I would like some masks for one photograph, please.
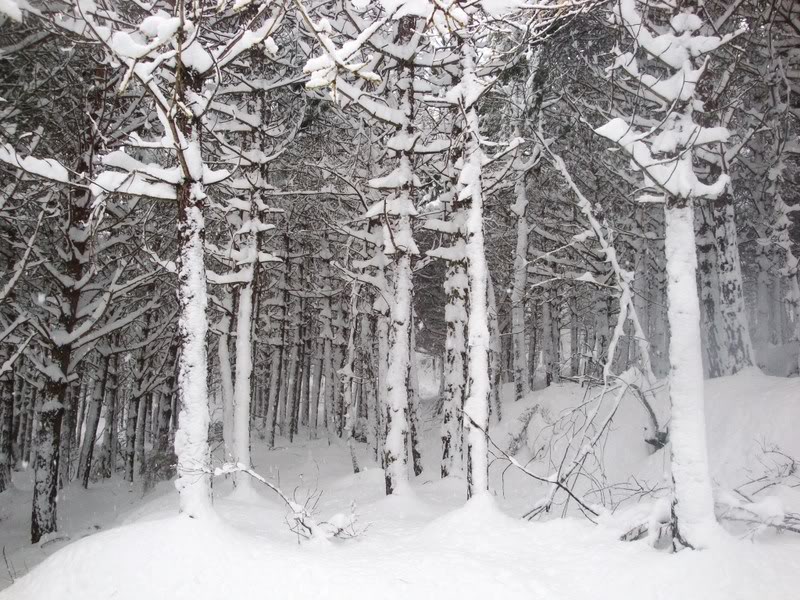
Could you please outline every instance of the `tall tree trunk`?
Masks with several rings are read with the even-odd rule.
[[[484,156],[480,146],[479,119],[476,106],[477,98],[468,98],[462,89],[460,102],[464,111],[466,142],[463,166],[458,181],[459,197],[465,202],[466,214],[465,222],[467,269],[469,296],[468,319],[468,336],[469,354],[468,371],[469,389],[464,408],[464,419],[466,447],[467,498],[488,493],[488,434],[491,387],[490,376],[490,340],[488,307],[489,275],[485,252],[483,225],[482,163]],[[463,80],[473,82],[477,79],[476,64],[476,51],[467,38],[460,38],[461,57],[460,62]]]
[[[129,396],[127,408],[125,434],[124,473],[124,480],[133,483],[135,454],[135,442],[137,427],[137,423],[139,412],[139,406],[141,402],[141,397],[135,392]]]
[[[11,471],[13,458],[12,439],[13,414],[14,406],[14,372],[10,370],[0,374],[0,494],[11,486]],[[12,355],[9,345],[0,345],[0,368]]]
[[[287,370],[287,383],[285,395],[286,399],[285,418],[285,432],[288,436],[290,442],[293,442],[294,436],[297,429],[297,418],[299,410],[298,384],[299,378],[299,368],[302,361],[300,354],[300,330],[299,315],[300,313],[299,300],[294,300],[291,319],[292,332],[291,345],[288,361]]]
[[[99,378],[95,381],[91,401],[87,410],[86,429],[81,450],[77,477],[81,482],[82,488],[87,489],[89,481],[94,450],[100,418],[110,367],[111,355],[107,353],[102,356],[101,369]]]
[[[16,441],[19,451],[18,461],[21,468],[25,462],[32,463],[29,459],[32,443],[30,432],[32,427],[35,414],[35,403],[38,390],[34,385],[26,381],[22,387],[21,396],[21,404],[22,408]]]
[[[236,321],[236,371],[235,376],[233,421],[235,445],[234,452],[234,460],[239,463],[251,468],[250,443],[250,410],[253,363],[251,334],[252,330],[253,302],[253,265],[244,268],[249,272],[249,281],[240,287],[238,293],[238,313]],[[236,488],[250,489],[251,485],[250,476],[245,474],[235,477]],[[255,251],[255,239],[250,247]]]
[[[36,386],[31,386],[28,402],[25,409],[26,413],[25,426],[21,433],[22,437],[22,442],[21,461],[23,466],[32,465],[35,467],[37,454],[35,441],[38,435],[39,423],[39,413],[43,399],[43,395]]]
[[[420,424],[419,405],[420,401],[419,392],[419,382],[415,352],[416,347],[414,326],[412,321],[410,344],[409,391],[408,399],[409,407],[409,443],[412,460],[412,465],[415,476],[422,475],[423,469],[420,448]]]
[[[103,478],[109,478],[116,469],[117,435],[118,403],[119,382],[118,373],[118,354],[115,354],[109,367],[108,386],[108,392],[106,396],[106,408],[102,442],[99,460],[99,475]]]
[[[333,372],[331,381],[333,394],[332,401],[331,425],[337,436],[342,437],[344,423],[343,400],[342,388],[339,384],[338,372],[344,364],[346,352],[346,341],[345,337],[346,325],[344,318],[344,311],[342,307],[340,298],[336,298],[333,307],[333,312],[334,318],[332,322],[334,335],[332,343],[332,363]]]
[[[85,408],[89,401],[90,396],[94,387],[93,381],[88,379],[80,386],[80,392],[76,398],[75,407],[76,409],[73,432],[73,438],[71,442],[72,447],[81,447],[82,435],[85,417]]]
[[[217,354],[220,377],[223,411],[223,434],[224,458],[226,462],[233,462],[235,450],[234,419],[234,395],[233,378],[229,346],[231,323],[231,312],[233,308],[230,294],[227,290],[222,292],[222,307],[223,313],[218,325],[219,331]]]
[[[359,323],[357,305],[360,286],[355,283],[352,288],[351,297],[350,325],[347,344],[345,363],[339,374],[343,397],[344,431],[351,457],[351,462],[354,473],[359,473],[360,469],[355,450],[355,426],[357,419],[357,410],[354,397],[355,387],[355,376],[354,372],[356,355],[355,341],[356,337],[356,330]]]
[[[65,377],[48,378],[45,383],[43,393],[45,400],[39,411],[38,418],[39,423],[35,442],[36,452],[31,529],[31,540],[34,544],[39,542],[42,537],[57,530],[57,501],[61,431],[69,384]],[[62,373],[67,373],[71,354],[71,346],[64,346],[55,348],[52,359],[59,365]]]
[[[180,315],[179,320],[179,342],[178,401],[180,411],[175,439],[175,449],[178,459],[178,478],[176,484],[179,494],[181,512],[198,518],[211,511],[210,486],[210,451],[208,443],[208,430],[210,419],[208,401],[206,337],[208,328],[206,278],[204,254],[204,233],[203,202],[205,197],[200,182],[187,182],[178,189],[179,213],[179,253],[178,270]],[[193,144],[199,154],[199,131],[191,135]]]
[[[203,517],[211,512],[210,479],[210,450],[208,442],[208,431],[210,420],[207,375],[207,332],[208,328],[205,253],[205,225],[203,212],[206,195],[203,189],[202,173],[197,171],[196,165],[183,164],[185,180],[177,187],[178,213],[178,289],[179,319],[178,323],[179,357],[177,402],[180,407],[174,445],[177,458],[177,476],[176,487],[179,493],[179,511],[193,518]],[[200,138],[201,125],[199,117],[178,110],[177,127],[188,150],[178,149],[179,154],[188,153],[193,159],[202,157]],[[176,100],[187,104],[187,88],[194,94],[200,94],[202,89],[202,76],[182,65],[176,76]],[[181,31],[179,39],[186,33]]]
[[[554,317],[550,300],[544,300],[542,307],[542,317],[541,321],[543,345],[542,349],[545,380],[545,385],[548,386],[552,383],[557,383],[559,379],[559,375],[557,349],[553,335],[554,325]]]
[[[577,297],[573,296],[570,301],[569,307],[571,316],[570,321],[570,372],[571,376],[576,378],[581,376],[580,367],[581,357],[580,338],[579,319],[577,307]]]
[[[71,454],[74,426],[77,398],[80,394],[81,389],[79,385],[68,385],[64,405],[64,410],[62,418],[62,428],[60,434],[59,441],[58,486],[60,490],[69,483]]]
[[[333,352],[332,343],[333,337],[331,299],[329,293],[325,293],[322,298],[319,317],[320,323],[320,337],[322,341],[322,375],[324,379],[324,390],[322,390],[321,414],[322,426],[330,433],[335,383],[333,385]],[[326,262],[322,272],[323,280],[330,288],[330,269]],[[324,249],[327,250],[327,241]]]
[[[319,338],[314,344],[314,350],[311,365],[311,374],[309,394],[309,423],[310,437],[316,440],[317,434],[320,399],[320,394],[322,382],[323,368],[323,358],[320,352],[321,346]]]
[[[157,430],[155,443],[156,447],[156,452],[163,453],[168,450],[170,443],[170,423],[174,415],[172,409],[172,403],[174,396],[175,388],[176,372],[178,364],[178,349],[177,345],[173,344],[170,349],[169,375],[165,382],[160,395]]]
[[[517,401],[526,395],[529,390],[528,385],[529,378],[527,354],[527,347],[525,341],[525,303],[527,288],[527,280],[528,262],[527,258],[528,244],[528,223],[526,218],[528,203],[526,185],[526,174],[524,170],[519,176],[515,186],[516,201],[511,209],[516,217],[516,246],[514,260],[514,273],[511,300],[512,308],[512,332],[515,397]]]
[[[293,347],[292,343],[292,331],[290,298],[288,291],[288,281],[287,287],[284,291],[284,297],[282,343],[282,369],[280,383],[281,383],[278,395],[278,428],[282,436],[288,433],[286,428],[289,418],[290,410],[287,404],[290,398],[289,389],[291,382],[289,379],[292,359],[291,355]]]
[[[483,209],[480,177],[470,183],[472,187],[471,203],[468,209],[467,230],[468,234],[466,247],[468,260],[469,298],[468,329],[469,351],[468,373],[469,391],[464,407],[466,438],[467,494],[470,498],[488,491],[488,445],[487,440],[489,419],[491,387],[489,377],[489,361],[490,343],[487,310],[487,282],[488,276],[483,237]],[[480,173],[481,154],[476,140],[467,151],[467,160],[471,165],[471,169]],[[471,117],[476,121],[474,127],[477,132],[477,113]]]
[[[302,346],[302,350],[303,362],[301,370],[300,384],[300,412],[299,425],[308,426],[310,422],[311,400],[310,382],[312,367],[312,348],[311,339],[307,332],[308,327],[304,325],[304,332]]]
[[[19,447],[18,442],[21,425],[21,421],[24,414],[24,391],[26,383],[22,373],[24,368],[24,364],[21,359],[17,364],[14,370],[14,378],[13,397],[12,401],[14,408],[12,419],[11,441],[14,454],[13,458],[18,460],[19,456]]]
[[[283,376],[283,364],[285,337],[285,331],[284,320],[279,321],[280,333],[280,342],[278,346],[273,349],[270,368],[270,378],[268,404],[271,411],[271,415],[268,439],[268,445],[271,449],[275,447],[275,438],[280,408],[280,400]]]
[[[503,382],[502,337],[495,292],[491,275],[487,270],[487,301],[489,337],[489,369],[490,403],[489,408],[490,416],[493,410],[498,423],[502,419],[501,390]],[[508,376],[513,373],[512,343],[509,339],[507,358],[508,356],[508,367],[505,372]]]
[[[742,276],[734,209],[732,195],[726,194],[717,201],[715,210],[716,224],[716,244],[719,255],[719,272],[721,324],[725,335],[727,361],[723,368],[723,374],[730,375],[754,364],[754,354],[747,319],[742,280]]]
[[[393,282],[393,294],[390,300],[389,355],[387,374],[387,387],[385,415],[386,433],[384,448],[384,466],[386,494],[390,495],[404,488],[408,482],[406,438],[408,431],[408,397],[410,329],[412,289],[410,257],[405,251],[394,257]],[[397,237],[410,236],[410,218],[401,216],[397,225]]]
[[[700,311],[696,279],[697,263],[692,202],[670,197],[665,206],[668,314],[671,332],[669,389],[671,405],[671,424],[670,429],[672,476],[674,488],[672,507],[673,532],[681,543],[693,547],[706,546],[716,525],[707,454],[704,408],[704,389],[701,348]]]
[[[377,444],[381,449],[377,457],[381,467],[385,468],[383,448],[385,444],[385,436],[387,431],[385,410],[388,403],[387,395],[388,385],[389,332],[389,315],[382,310],[389,308],[381,304],[378,310],[376,329],[378,351],[377,360],[378,380],[377,397],[378,409],[376,413],[376,418],[378,427],[376,432]]]
[[[144,475],[147,469],[145,439],[147,428],[147,419],[150,412],[150,408],[152,404],[153,392],[149,390],[139,401],[138,413],[136,423],[135,448],[134,446],[135,458],[135,462],[138,463],[139,471],[139,475]]]
[[[723,371],[723,366],[726,362],[726,345],[722,339],[723,333],[719,325],[720,305],[717,252],[715,234],[715,223],[713,210],[709,203],[703,203],[696,212],[697,222],[697,246],[699,281],[700,285],[699,294],[702,308],[703,344],[706,371],[709,377],[719,377]]]
[[[449,477],[462,463],[463,437],[463,410],[467,395],[467,330],[469,287],[467,272],[466,243],[464,227],[465,217],[464,204],[458,195],[458,168],[463,152],[462,144],[458,144],[451,151],[449,161],[450,183],[453,190],[448,221],[451,225],[450,245],[455,253],[448,262],[444,284],[444,290],[447,301],[445,308],[445,350],[443,372],[441,445],[442,457],[440,467],[441,478]],[[451,139],[460,140],[463,130],[460,115],[455,115]]]

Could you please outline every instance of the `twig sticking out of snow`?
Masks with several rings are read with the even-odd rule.
[[[538,481],[551,484],[554,491],[560,489],[566,492],[568,496],[576,501],[583,511],[590,513],[592,516],[597,517],[598,513],[581,501],[565,483],[565,479],[560,477],[543,477],[535,473],[522,464],[514,457],[508,453],[497,444],[485,430],[481,429],[486,436],[489,442],[503,458],[509,461],[509,463],[520,470],[527,475]],[[549,501],[546,509],[542,504],[542,510],[549,510],[555,491],[548,495]],[[523,516],[529,519],[530,512]],[[477,424],[473,423],[473,426],[480,428]],[[593,518],[586,516],[593,522]],[[465,417],[468,418],[468,414],[464,413]],[[537,507],[542,503],[540,502]]]
[[[733,490],[738,497],[727,494],[718,499],[717,504],[718,519],[725,521],[743,523],[749,526],[747,534],[751,537],[769,528],[782,532],[787,531],[800,534],[800,514],[787,511],[779,498],[775,496],[759,496],[765,491],[781,486],[795,488],[800,487],[800,463],[777,447],[762,448],[763,457],[760,461],[765,471],[759,476],[751,479]],[[767,464],[767,458],[771,459],[771,464]]]
[[[307,509],[287,496],[282,490],[249,467],[241,463],[226,463],[214,470],[214,476],[225,475],[239,472],[246,473],[270,489],[278,495],[288,507],[291,512],[290,519],[292,531],[306,538],[324,538],[326,537],[312,517],[310,513]]]
[[[251,468],[241,463],[226,463],[213,471],[214,476],[224,475],[241,472],[247,474],[270,489],[277,494],[291,511],[289,516],[290,528],[296,534],[306,539],[350,538],[355,537],[360,533],[355,526],[356,519],[355,504],[351,505],[350,515],[336,514],[327,521],[317,523],[311,514],[313,509],[308,509],[308,503],[302,505],[289,497],[277,486],[266,479]]]

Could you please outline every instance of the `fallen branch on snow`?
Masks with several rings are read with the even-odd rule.
[[[289,497],[277,486],[266,479],[251,468],[241,463],[226,463],[214,470],[214,476],[225,475],[239,472],[247,474],[276,493],[291,511],[289,516],[290,528],[293,532],[307,539],[328,539],[332,537],[341,539],[356,537],[360,533],[355,526],[356,518],[355,507],[352,503],[350,514],[346,516],[341,514],[334,515],[329,521],[317,523],[307,505],[302,505]]]

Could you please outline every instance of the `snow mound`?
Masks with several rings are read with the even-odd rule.
[[[90,599],[113,598],[125,599],[160,598],[225,598],[234,590],[244,591],[268,563],[263,547],[215,519],[201,521],[181,516],[124,526],[77,541],[52,556],[0,596],[5,600],[47,599],[54,600],[75,598]]]
[[[552,600],[652,600],[670,598],[713,600],[793,599],[800,584],[800,544],[782,540],[766,545],[731,540],[711,550],[670,555],[655,551],[643,543],[620,543],[611,531],[573,518],[533,524],[509,517],[487,495],[418,527],[408,525],[405,531],[363,536],[345,543],[289,545],[236,530],[220,519],[197,520],[182,516],[125,526],[80,540],[59,551],[0,595],[1,600],[136,600],[162,598],[173,600],[209,600],[223,598],[248,598],[267,593],[270,597],[303,599],[332,598],[355,600],[362,598],[457,598],[464,599],[493,597]],[[384,502],[386,520],[398,503]]]
[[[785,378],[768,376],[753,368],[733,376],[706,381],[706,417],[712,476],[718,484],[731,487],[741,484],[749,472],[755,475],[760,473],[765,450],[777,448],[795,458],[800,458],[800,438],[797,434],[797,424],[800,417],[800,378]]]
[[[0,600],[151,600],[212,600],[261,596],[298,599],[504,598],[534,600],[753,600],[795,600],[800,586],[800,543],[795,535],[760,536],[755,543],[731,536],[710,550],[672,555],[652,549],[647,542],[620,542],[619,535],[637,523],[668,514],[668,502],[631,502],[597,526],[576,517],[531,523],[518,518],[544,491],[526,475],[493,467],[495,497],[477,497],[463,505],[464,481],[456,477],[439,480],[435,460],[438,430],[432,428],[425,474],[406,496],[385,498],[382,491],[382,470],[371,466],[353,476],[346,446],[320,440],[274,452],[256,446],[257,460],[289,489],[305,486],[326,491],[319,511],[335,526],[355,507],[359,524],[357,537],[318,543],[300,543],[286,528],[284,507],[272,496],[241,501],[224,480],[215,485],[217,518],[202,520],[163,515],[175,510],[174,495],[156,495],[128,514],[125,525],[74,542],[61,549],[0,594]],[[733,494],[729,491],[763,472],[765,448],[779,448],[788,455],[800,456],[800,438],[795,434],[800,410],[800,379],[781,379],[750,370],[736,376],[705,382],[710,463],[719,501]],[[653,454],[643,438],[648,414],[634,396],[621,402],[601,455],[610,482],[632,477],[657,483],[668,479],[668,447]],[[534,408],[544,424],[586,400],[586,389],[565,383],[504,405],[504,420],[491,429],[493,438],[501,446],[520,436],[526,413]],[[747,507],[766,521],[779,521],[786,512],[800,507],[800,491],[774,485]],[[531,458],[540,439],[535,432],[525,432],[517,455]],[[653,408],[665,425],[666,393],[660,390]],[[534,460],[529,466],[546,475],[552,465]]]
[[[705,381],[706,420],[709,463],[717,501],[729,506],[738,506],[731,498],[743,499],[736,490],[749,495],[757,492],[759,502],[771,496],[780,501],[785,512],[800,513],[800,493],[792,485],[800,482],[796,475],[788,482],[777,481],[777,474],[791,472],[793,459],[800,461],[800,438],[796,433],[796,424],[800,418],[800,378],[772,377],[752,367],[736,375]],[[629,393],[624,396],[614,415],[607,432],[586,461],[586,471],[590,476],[579,479],[573,490],[590,503],[617,512],[622,504],[639,514],[655,507],[639,508],[631,505],[668,495],[670,487],[670,444],[657,451],[646,440],[651,429],[649,415],[638,395]],[[503,420],[492,427],[490,434],[495,443],[541,477],[546,478],[556,472],[567,451],[567,444],[573,444],[569,456],[575,456],[586,438],[572,439],[573,423],[582,423],[582,415],[591,411],[600,388],[587,388],[571,382],[564,382],[530,394],[518,402],[509,399],[503,406]],[[528,509],[545,494],[548,486],[512,470],[504,473],[506,496],[519,498],[525,491],[529,494]],[[660,430],[669,429],[669,401],[667,383],[661,382],[649,399]],[[596,421],[601,423],[614,405],[605,399],[597,414]],[[571,415],[577,406],[586,407],[573,422]],[[749,483],[759,480],[776,483],[767,487]],[[570,506],[571,514],[576,514],[576,506]],[[758,512],[759,504],[748,508]],[[503,465],[494,468],[499,472]]]

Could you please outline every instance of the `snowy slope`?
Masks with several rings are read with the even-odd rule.
[[[232,527],[220,521],[202,522],[179,516],[127,526],[78,541],[47,560],[42,566],[2,595],[2,599],[121,599],[161,598],[202,600],[216,598],[247,598],[262,594],[280,598],[484,598],[491,597],[571,600],[643,598],[720,599],[793,599],[800,578],[795,567],[800,557],[800,544],[759,545],[738,541],[712,551],[666,555],[641,544],[618,542],[608,531],[573,519],[527,524],[502,514],[490,501],[477,500],[429,521],[436,507],[416,497],[380,501],[384,520],[400,514],[399,524],[392,530],[369,531],[351,542],[298,545],[287,540]],[[257,504],[238,508],[239,517],[257,523],[274,515]]]
[[[143,598],[199,599],[264,595],[281,598],[512,598],[568,600],[577,599],[794,599],[800,586],[800,536],[763,534],[754,541],[734,539],[711,550],[670,555],[653,549],[643,542],[618,542],[618,521],[599,527],[577,517],[529,523],[516,518],[532,505],[545,488],[495,462],[491,476],[496,498],[465,503],[463,479],[439,480],[436,457],[438,424],[429,422],[423,446],[426,469],[408,496],[388,498],[383,496],[383,474],[362,454],[361,459],[369,468],[355,476],[350,471],[348,449],[337,441],[317,440],[267,450],[259,443],[254,445],[254,468],[301,500],[316,502],[318,520],[342,520],[356,506],[356,538],[299,542],[286,523],[287,509],[263,487],[250,499],[230,495],[230,481],[215,481],[217,520],[203,522],[175,516],[177,500],[168,483],[142,498],[112,483],[85,493],[70,489],[60,506],[64,527],[74,540],[0,595],[1,600]],[[795,433],[800,411],[800,380],[767,377],[754,371],[706,383],[712,475],[720,490],[740,485],[759,465],[762,442],[778,444],[789,454],[800,455],[800,440]],[[662,479],[666,470],[665,451],[650,455],[640,433],[647,417],[636,402],[622,403],[601,457],[608,478]],[[9,505],[0,497],[7,519],[0,522],[0,541],[22,572],[51,550],[30,546],[19,535],[29,496],[16,490]],[[499,441],[511,431],[518,416],[536,402],[551,416],[585,398],[579,385],[565,384],[538,393],[519,403],[506,404],[503,423],[494,427],[493,438]],[[111,523],[126,525],[80,539],[92,518],[105,529]],[[119,495],[120,507],[110,515],[99,500]],[[547,464],[531,463],[531,467],[547,473]],[[19,521],[13,532],[8,524]]]
[[[733,376],[706,381],[706,417],[711,475],[718,491],[734,489],[761,475],[774,459],[764,450],[777,449],[792,457],[800,457],[800,437],[796,432],[796,424],[800,419],[800,378],[768,377],[755,368]],[[586,389],[573,383],[562,383],[533,393],[518,403],[506,403],[503,421],[493,427],[492,437],[501,447],[508,448],[515,439],[520,447],[517,456],[524,461],[536,456],[531,468],[545,477],[551,472],[552,464],[541,460],[542,451],[552,442],[556,448],[551,455],[557,459],[563,455],[564,440],[553,441],[546,428],[569,409],[587,402],[590,396]],[[656,452],[644,441],[648,418],[642,405],[634,396],[626,396],[619,407],[597,458],[603,469],[595,470],[608,486],[634,480],[656,487],[669,485],[669,445]],[[657,390],[654,408],[662,428],[669,425],[669,410],[667,388],[662,386]],[[535,412],[531,424],[520,438],[521,432],[530,412]],[[620,491],[615,498],[620,500],[629,496],[628,491]],[[542,493],[546,486],[530,484],[532,489]],[[609,408],[608,402],[598,414],[601,418]],[[583,490],[593,488],[587,484]],[[800,501],[795,508],[800,511]]]

